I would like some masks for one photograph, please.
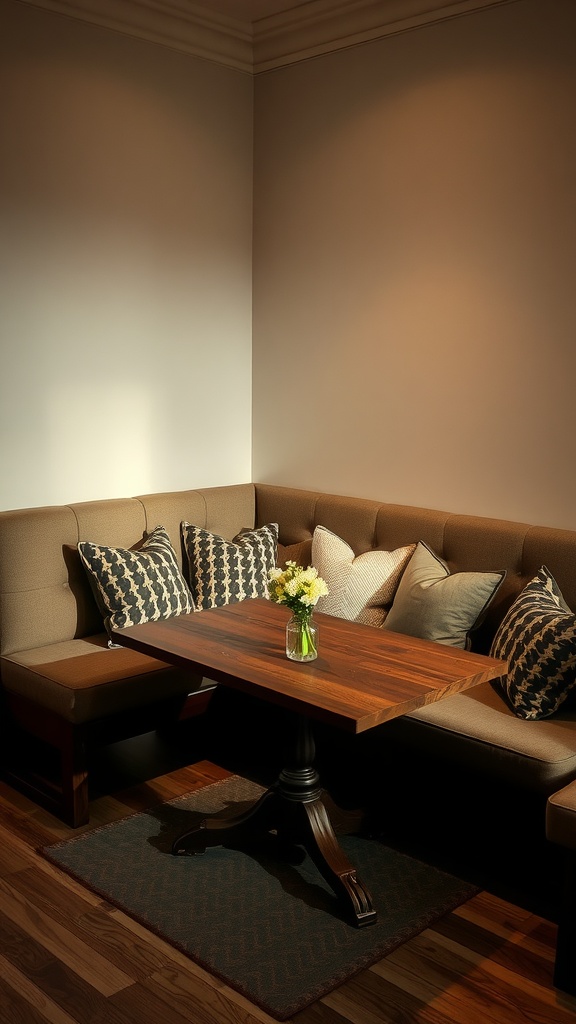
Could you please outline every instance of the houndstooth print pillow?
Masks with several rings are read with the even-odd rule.
[[[107,629],[122,628],[194,611],[193,598],[178,565],[175,553],[166,530],[161,526],[157,526],[138,549],[115,548],[86,541],[78,543],[78,550]]]
[[[576,685],[576,617],[568,607],[554,578],[546,567],[542,566],[540,570],[519,595],[505,616],[494,638],[490,653],[494,657],[508,660],[509,672],[500,682],[508,703],[518,718],[529,720],[543,719],[555,713]]]
[[[268,598],[268,571],[276,566],[278,524],[268,524],[258,529],[244,530],[231,541],[199,527],[182,522],[181,526],[183,541],[188,563],[188,579],[197,608],[208,609],[242,601],[247,598]]]

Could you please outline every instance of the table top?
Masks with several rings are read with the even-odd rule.
[[[508,666],[505,661],[315,612],[314,620],[319,628],[318,659],[304,663],[290,661],[285,654],[285,627],[290,614],[287,608],[264,599],[250,599],[234,604],[113,631],[117,642],[166,662],[190,669],[214,680],[302,714],[359,733],[442,698],[505,674]]]

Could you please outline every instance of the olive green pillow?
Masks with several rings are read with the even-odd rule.
[[[447,565],[423,542],[419,542],[402,576],[391,608],[381,628],[465,649],[470,646],[469,634],[481,621],[490,603],[505,577],[505,571],[487,572],[458,572],[451,574]]]

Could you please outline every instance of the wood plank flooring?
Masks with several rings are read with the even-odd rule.
[[[0,782],[0,1024],[226,1024],[273,1024],[273,1019],[183,955],[45,861],[35,850],[71,834],[71,830],[8,786]],[[556,928],[553,924],[484,892],[374,966],[361,973],[292,1019],[299,1024],[576,1024],[576,999],[555,991],[552,980]],[[91,804],[90,829],[223,778],[230,773],[204,760],[96,797]]]

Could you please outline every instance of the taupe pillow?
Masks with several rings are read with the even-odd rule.
[[[451,574],[447,565],[423,542],[419,542],[399,584],[394,601],[382,628],[397,632],[461,648],[469,647],[469,635],[474,628],[479,625],[490,603],[505,577],[505,571],[489,572],[459,572]]]
[[[312,563],[329,588],[329,594],[319,599],[316,609],[325,613],[375,626],[382,626],[403,571],[415,549],[413,544],[392,551],[372,550],[355,556],[352,548],[341,538],[322,526],[316,526],[312,542]]]

